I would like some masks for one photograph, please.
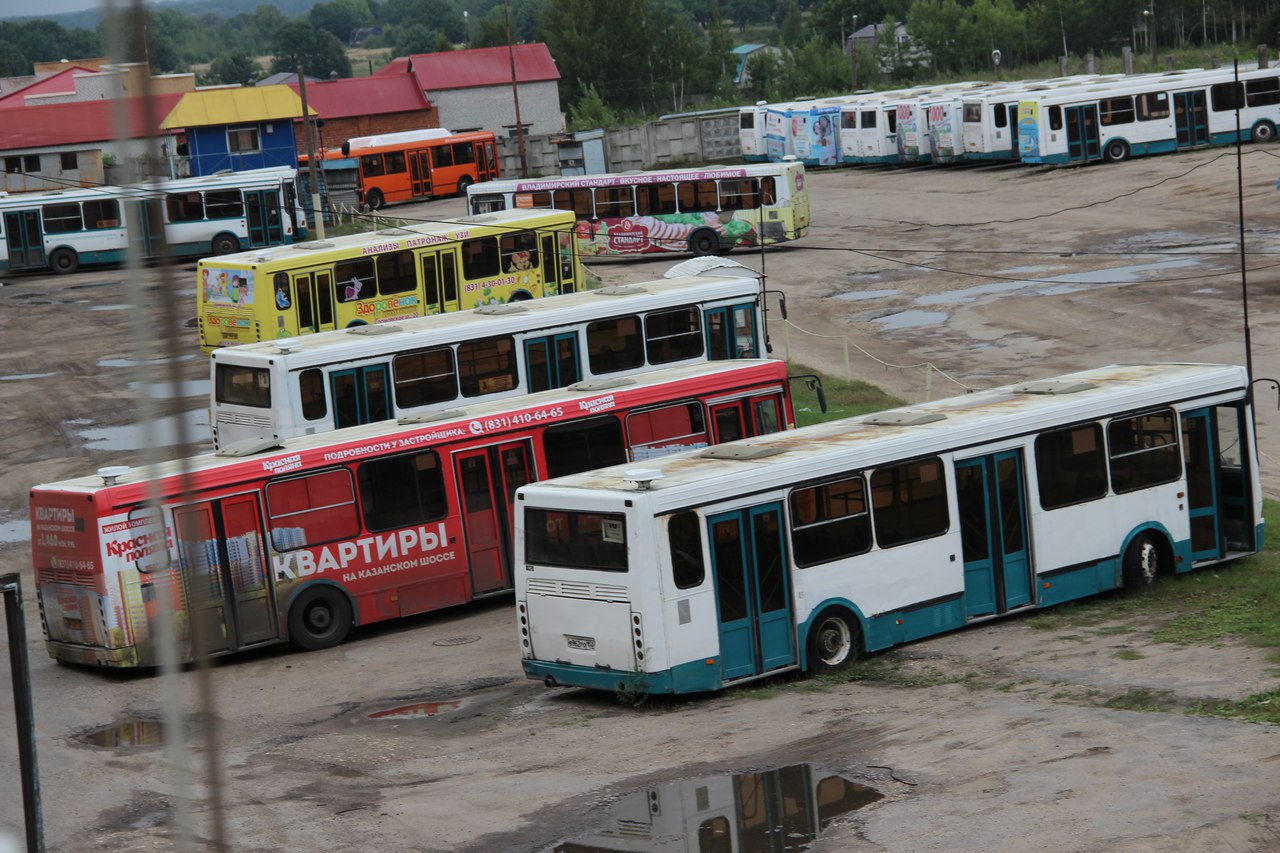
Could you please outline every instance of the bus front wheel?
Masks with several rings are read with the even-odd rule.
[[[365,197],[366,204],[370,210],[377,210],[382,208],[385,203],[384,197],[380,190],[376,189],[370,189]]]
[[[719,241],[715,233],[708,229],[699,229],[690,236],[689,243],[689,250],[696,256],[704,256],[716,254],[719,249]]]
[[[346,598],[335,586],[314,586],[303,592],[291,607],[288,620],[290,639],[293,644],[307,651],[329,648],[338,644],[349,634],[352,622],[351,608]]]
[[[469,186],[470,186],[474,183],[474,179],[468,175],[464,175],[458,180],[457,189],[457,195],[465,195]]]
[[[241,247],[237,238],[230,234],[223,233],[215,236],[211,242],[212,255],[225,255],[234,253],[239,251]]]
[[[843,608],[835,608],[823,612],[815,621],[808,637],[808,655],[809,669],[816,674],[840,672],[852,666],[861,656],[861,633],[856,617]]]
[[[1126,550],[1122,562],[1122,579],[1125,590],[1148,590],[1153,587],[1159,574],[1161,565],[1159,548],[1150,535],[1143,534],[1134,539]]]
[[[1262,121],[1253,127],[1251,134],[1252,141],[1256,143],[1264,143],[1274,141],[1276,137],[1276,128],[1274,124],[1268,121]]]
[[[1107,161],[1113,163],[1121,162],[1129,158],[1129,146],[1121,140],[1113,140],[1107,143],[1104,152],[1104,156]]]
[[[64,247],[55,250],[50,257],[50,265],[55,272],[59,274],[67,274],[75,272],[78,268],[79,264],[78,256],[74,250]]]

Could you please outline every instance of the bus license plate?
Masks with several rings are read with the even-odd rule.
[[[587,637],[567,636],[567,646],[572,649],[586,651],[594,651],[595,647],[595,638]]]

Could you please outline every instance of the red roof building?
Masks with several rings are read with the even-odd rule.
[[[347,139],[402,131],[440,127],[437,112],[412,74],[402,72],[381,74],[371,77],[342,79],[306,83],[307,104],[323,122],[319,130],[319,148],[337,148]],[[300,153],[305,153],[307,144],[305,133],[299,128],[298,140]],[[295,78],[288,86],[301,96],[301,90]]]

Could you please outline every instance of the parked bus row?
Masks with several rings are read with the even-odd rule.
[[[173,257],[201,257],[290,244],[305,239],[308,223],[300,205],[295,168],[271,168],[120,186],[78,187],[55,191],[8,194],[0,193],[0,269],[71,273],[83,266],[122,263],[129,252],[146,259],[162,255],[165,246]]]
[[[1010,82],[975,81],[778,104],[762,103],[740,109],[740,137],[745,159],[779,161],[792,157],[811,165],[858,165],[862,164],[979,161],[1018,161],[1030,164],[1077,164],[1101,160],[1116,162],[1135,157],[1241,141],[1272,142],[1280,119],[1280,67],[1218,68],[1129,75],[1090,75]]]
[[[630,377],[592,380],[519,398],[478,403],[430,417],[391,421],[240,448],[140,468],[106,467],[93,475],[30,489],[34,575],[48,651],[60,661],[115,667],[158,665],[160,608],[171,608],[182,660],[191,660],[199,649],[217,654],[289,641],[308,650],[341,642],[352,627],[453,605],[512,589],[512,515],[515,490],[530,482],[623,462],[646,462],[666,453],[789,429],[795,424],[785,363],[775,360],[741,359],[679,366]]]
[[[513,209],[552,208],[574,212],[578,250],[583,257],[686,252],[701,256],[792,241],[809,233],[810,206],[803,163],[783,162],[568,177],[492,181],[468,187],[468,210],[473,214]]]
[[[678,693],[714,690],[791,670],[829,672],[847,668],[864,654],[1006,614],[1026,612],[1111,590],[1146,587],[1160,575],[1185,572],[1260,551],[1263,545],[1262,499],[1247,373],[1242,367],[1200,364],[1119,365],[1019,384],[666,457],[638,466],[616,466],[522,487],[516,497],[517,623],[523,667],[528,677],[548,683],[633,693]]]
[[[276,440],[380,421],[422,416],[463,405],[563,387],[585,380],[615,378],[698,361],[764,357],[769,350],[762,283],[751,271],[729,261],[717,261],[718,268],[695,275],[678,265],[661,280],[590,290],[549,299],[484,306],[474,309],[219,349],[212,352],[210,419],[215,449],[247,441]]]
[[[447,220],[205,258],[197,264],[198,320],[201,350],[207,354],[220,347],[358,326],[374,326],[420,316],[573,292],[581,288],[582,272],[573,235],[573,213],[550,210],[515,210]]]

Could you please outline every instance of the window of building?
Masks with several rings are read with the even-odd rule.
[[[70,172],[78,170],[78,158],[76,152],[60,152],[60,167],[62,172]]]
[[[261,151],[258,127],[241,127],[239,128],[228,128],[227,136],[228,151],[232,153],[251,153]]]

